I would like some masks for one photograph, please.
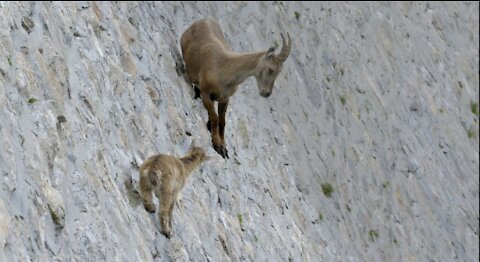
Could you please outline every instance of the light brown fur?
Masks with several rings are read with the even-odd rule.
[[[237,90],[239,85],[248,77],[255,76],[261,97],[269,97],[272,91],[274,82],[291,50],[290,35],[287,44],[282,34],[283,46],[281,51],[277,56],[274,52],[275,48],[271,48],[267,51],[243,54],[239,54],[231,51],[218,24],[211,19],[203,19],[192,24],[181,36],[181,46],[186,72],[186,77],[189,82],[199,87],[203,103],[208,112],[209,120],[207,124],[211,133],[212,142],[215,150],[223,157],[228,157],[228,152],[225,146],[224,136],[225,124],[225,116],[228,105],[229,99]],[[214,101],[218,101],[218,116],[215,110]]]
[[[159,200],[159,206],[160,210],[158,214],[161,227],[161,231],[167,238],[171,238],[172,222],[172,217],[173,209],[179,193],[184,186],[187,179],[196,167],[209,158],[201,148],[192,146],[188,153],[185,157],[179,158],[162,154],[156,155],[151,157],[142,163],[139,170],[140,175],[139,188],[140,193],[145,209],[149,212],[153,213],[156,211],[154,203],[152,201],[152,189]]]

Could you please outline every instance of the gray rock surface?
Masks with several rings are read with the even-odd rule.
[[[479,150],[478,121],[479,73],[479,2],[430,3],[422,2],[409,3],[193,2],[128,2],[0,2],[0,261],[409,261],[479,261]],[[270,98],[260,98],[254,79],[248,79],[231,100],[227,115],[226,142],[231,157],[227,162],[214,152],[206,126],[207,114],[200,100],[193,100],[193,91],[183,79],[179,40],[182,33],[192,22],[207,16],[218,21],[233,49],[238,52],[261,51],[281,42],[280,33],[288,31],[293,39],[293,48]],[[184,211],[174,211],[173,238],[169,240],[160,234],[157,216],[146,212],[139,199],[137,166],[146,158],[157,153],[184,155],[193,139],[216,157],[194,172],[183,191]],[[329,196],[323,190],[327,184],[333,189]]]

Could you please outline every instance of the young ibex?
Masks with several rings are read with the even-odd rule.
[[[180,191],[184,186],[187,178],[190,176],[194,169],[209,158],[202,148],[196,147],[192,144],[191,148],[186,156],[181,158],[160,154],[151,157],[142,163],[139,170],[140,175],[139,188],[140,193],[145,209],[149,212],[153,213],[156,211],[154,203],[152,201],[152,189],[159,200],[159,206],[160,210],[158,214],[161,227],[161,231],[167,238],[171,238],[172,222],[172,216],[174,205],[177,200],[178,195]]]
[[[192,24],[181,36],[181,46],[186,72],[187,81],[196,86],[196,93],[200,92],[203,103],[208,112],[209,120],[207,124],[211,137],[214,149],[223,157],[228,159],[228,152],[226,148],[224,139],[225,121],[225,116],[230,97],[235,93],[241,83],[250,76],[255,76],[261,97],[270,97],[275,80],[291,50],[291,40],[289,34],[287,44],[282,34],[283,47],[279,54],[275,54],[275,47],[271,47],[268,51],[241,54],[231,51],[224,38],[222,31],[217,23],[209,19],[203,19]],[[214,101],[218,101],[218,117],[214,105]]]

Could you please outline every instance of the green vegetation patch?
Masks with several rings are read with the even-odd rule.
[[[237,215],[240,225],[244,224],[243,223],[243,215],[242,214],[239,214]]]
[[[379,233],[375,230],[374,231],[373,229],[369,231],[369,235],[372,242],[379,237]]]
[[[31,97],[28,101],[29,104],[32,104],[38,101],[38,99],[32,97],[32,99]]]
[[[296,11],[294,13],[296,19],[298,20],[300,17],[300,13]]]
[[[325,183],[321,185],[322,187],[323,192],[326,197],[331,197],[331,193],[332,194],[334,190],[331,184],[327,182],[328,183]]]
[[[382,184],[382,185],[385,190],[389,185],[389,182],[387,181]]]
[[[343,95],[339,97],[342,104],[343,105],[345,105],[346,101],[346,99],[347,99],[345,95]]]
[[[471,112],[477,116],[479,115],[479,112],[478,103],[474,101],[471,101],[470,105],[471,111]]]
[[[471,128],[467,130],[468,139],[469,138],[471,139],[475,137],[475,131]]]

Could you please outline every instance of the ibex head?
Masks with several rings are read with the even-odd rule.
[[[288,42],[287,44],[284,37],[281,33],[282,41],[282,49],[278,55],[275,54],[275,47],[271,47],[261,59],[258,64],[255,76],[259,90],[261,96],[266,98],[270,96],[273,88],[274,82],[283,67],[283,63],[289,55],[291,48],[291,39],[289,34],[287,32]]]
[[[189,155],[192,160],[198,160],[200,163],[211,159],[211,157],[206,155],[206,153],[203,149],[203,148],[196,146],[196,142],[197,141],[193,140],[190,146],[189,150],[187,154]]]

